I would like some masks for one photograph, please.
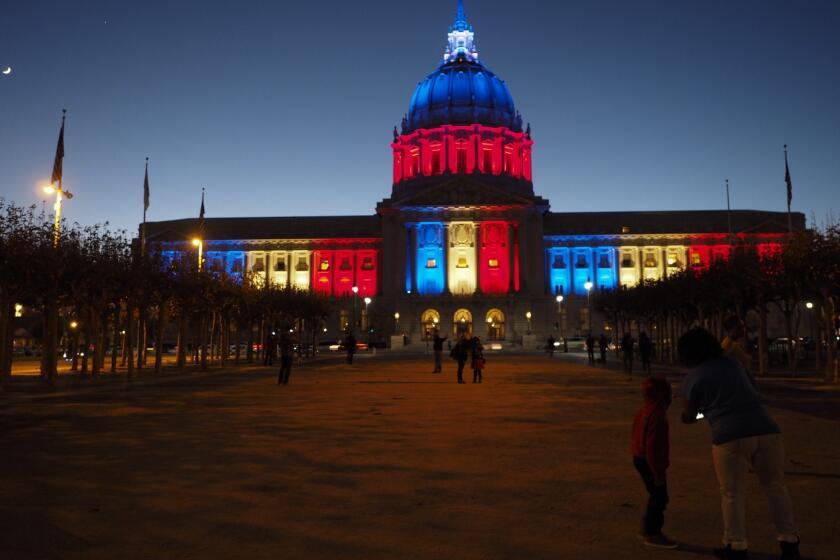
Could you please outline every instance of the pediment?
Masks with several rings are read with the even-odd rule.
[[[411,206],[448,206],[531,205],[542,202],[540,198],[533,195],[529,184],[497,186],[466,177],[458,177],[432,184],[420,185],[406,185],[389,199],[390,206],[402,207]],[[522,192],[516,191],[522,188]]]

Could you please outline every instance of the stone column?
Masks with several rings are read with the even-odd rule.
[[[417,294],[417,286],[416,269],[418,265],[417,260],[417,253],[418,243],[417,236],[418,232],[417,228],[417,224],[410,224],[410,228],[409,233],[411,237],[410,254],[410,282],[412,294]]]
[[[481,261],[481,252],[480,248],[481,242],[481,233],[480,229],[481,223],[476,221],[474,224],[475,264],[476,268],[475,275],[476,288],[475,286],[474,294],[479,295],[482,293],[480,281]]]
[[[449,222],[443,225],[442,239],[443,237],[443,257],[442,261],[443,270],[444,286],[443,293],[449,293],[449,284],[448,280],[449,272]]]
[[[514,249],[515,249],[514,224],[509,222],[507,225],[508,249],[508,253],[509,261],[508,265],[509,269],[509,282],[508,293],[512,295],[515,291],[515,269],[514,262],[515,258]]]

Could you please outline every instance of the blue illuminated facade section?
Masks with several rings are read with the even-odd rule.
[[[574,293],[578,295],[586,295],[587,291],[585,287],[586,282],[593,281],[594,276],[592,258],[592,249],[589,247],[573,247],[572,252],[573,282],[574,288]]]
[[[615,289],[617,282],[615,262],[615,248],[611,247],[599,247],[595,249],[596,260],[595,258],[596,272],[596,285],[598,289],[609,290]]]
[[[547,250],[547,262],[550,290],[553,295],[567,295],[571,293],[570,289],[569,260],[569,249],[565,247],[555,247]]]
[[[417,224],[417,246],[415,270],[416,274],[416,287],[419,294],[424,295],[438,295],[443,293],[445,288],[444,224],[440,222],[422,222]]]

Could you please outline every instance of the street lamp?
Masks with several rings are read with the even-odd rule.
[[[198,248],[198,270],[200,271],[202,268],[203,240],[198,238],[192,239],[192,244]]]
[[[528,322],[528,329],[527,334],[531,334],[531,327],[532,327],[531,323],[532,315],[531,311],[527,311],[526,314],[526,318]]]
[[[395,324],[395,333],[398,332],[399,328],[399,324],[400,314],[399,312],[395,312],[394,314]]]
[[[593,287],[593,284],[589,278],[588,278],[584,285],[587,292],[587,306],[588,312],[587,316],[588,320],[588,327],[589,333],[591,336],[592,332],[591,305],[591,291]]]
[[[353,316],[352,331],[355,331],[357,326],[357,297],[359,290],[358,286],[353,285],[351,289],[353,296]]]
[[[60,225],[62,202],[63,198],[72,199],[73,195],[72,193],[62,188],[61,182],[59,179],[58,186],[51,184],[44,186],[43,189],[44,193],[50,195],[55,194],[56,200],[53,207],[55,215],[54,234],[54,245],[57,246],[60,235]]]
[[[557,311],[558,315],[558,323],[560,334],[561,339],[565,340],[564,333],[564,327],[563,322],[564,324],[562,313],[562,302],[564,301],[564,297],[562,294],[558,294],[555,299],[558,305]]]
[[[372,300],[370,297],[365,297],[363,301],[364,301],[365,305],[365,329],[368,329],[369,325],[368,311],[368,307]]]
[[[78,350],[77,352],[79,334],[77,328],[79,323],[75,320],[70,320],[69,327],[73,333],[72,340],[71,353],[72,351],[71,360],[71,371],[77,371],[78,367]]]

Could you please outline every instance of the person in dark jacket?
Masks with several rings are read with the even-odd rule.
[[[669,428],[667,416],[667,410],[672,400],[672,393],[670,383],[662,378],[647,377],[642,383],[643,405],[636,413],[633,422],[631,449],[634,467],[641,477],[648,494],[648,502],[642,521],[640,534],[645,545],[660,548],[676,548],[678,544],[661,533],[664,522],[664,512],[669,501],[667,486],[666,472],[669,465]]]
[[[357,342],[355,338],[352,333],[348,333],[344,343],[347,354],[347,363],[352,365],[353,361],[353,358],[357,348]]]
[[[595,360],[594,356],[594,352],[595,340],[591,333],[590,333],[585,340],[586,349],[587,351],[588,361],[590,364],[594,364]]]
[[[460,338],[450,353],[450,356],[457,361],[458,365],[457,372],[457,383],[465,383],[463,379],[463,372],[469,353],[469,340],[466,334],[462,334]]]
[[[621,349],[623,356],[624,371],[630,375],[632,375],[633,361],[633,349],[634,341],[630,333],[626,332],[623,337],[621,343]]]
[[[447,336],[441,337],[438,329],[434,329],[433,334],[433,344],[434,358],[435,360],[433,373],[442,373],[442,359],[443,343],[447,340]]]
[[[291,337],[284,333],[280,338],[280,367],[278,379],[278,384],[287,385],[289,380],[290,375],[293,362],[294,343]]]
[[[639,348],[639,354],[642,364],[643,372],[650,374],[651,372],[651,367],[650,362],[653,351],[653,343],[645,331],[641,331],[638,344]]]
[[[600,334],[599,341],[600,363],[606,363],[607,359],[608,340],[604,333]]]
[[[471,341],[470,345],[471,357],[471,366],[473,370],[473,383],[482,383],[482,371],[485,364],[485,360],[483,354],[483,346],[481,343],[480,338],[476,336]]]

